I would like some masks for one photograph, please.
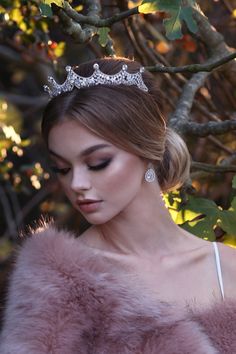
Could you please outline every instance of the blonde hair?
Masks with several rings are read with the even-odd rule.
[[[147,93],[134,86],[127,86],[123,85],[115,86],[110,86],[102,85],[80,89],[74,89],[70,92],[64,93],[52,99],[49,103],[45,110],[42,123],[42,134],[47,145],[50,129],[56,124],[65,120],[72,119],[77,121],[81,124],[97,135],[109,141],[115,145],[127,151],[135,154],[153,163],[155,167],[161,189],[163,193],[181,186],[188,177],[190,165],[190,157],[185,143],[181,137],[171,129],[166,127],[166,121],[160,110],[161,104],[161,94],[157,86],[157,82],[151,73],[145,71],[143,74],[143,79],[148,89]],[[93,63],[98,62],[101,71],[108,74],[114,74],[121,70],[122,64],[127,64],[129,72],[137,72],[141,65],[137,62],[124,58],[104,58],[90,61],[82,64],[74,70],[81,76],[90,76],[93,72]]]

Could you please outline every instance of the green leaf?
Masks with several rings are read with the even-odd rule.
[[[53,17],[53,13],[51,8],[48,4],[40,3],[39,6],[40,11],[42,16],[47,17]]]
[[[236,174],[233,178],[232,183],[232,188],[235,189],[236,189]]]
[[[182,7],[181,10],[180,15],[180,19],[185,21],[188,28],[191,32],[196,33],[198,29],[196,22],[193,18],[192,14],[193,16],[192,8],[189,6],[185,7]]]
[[[182,21],[185,21],[190,31],[194,33],[197,32],[197,25],[192,15],[192,10],[191,5],[195,4],[195,0],[188,0],[184,7],[181,0],[143,0],[141,4],[138,8],[139,12],[146,14],[158,11],[163,11],[170,15],[167,19],[164,19],[163,23],[165,27],[166,32],[166,36],[171,40],[178,39],[182,37],[182,33],[181,29]]]
[[[233,211],[223,210],[225,211],[221,211],[220,216],[219,225],[223,230],[227,232],[228,235],[232,236],[236,236],[236,213]]]
[[[213,227],[215,226],[216,222],[216,218],[207,218],[207,217],[197,222],[191,222],[181,225],[181,229],[182,228],[191,233],[201,238],[202,238],[206,239],[210,241],[214,241],[216,237],[215,236],[214,230]]]
[[[181,23],[179,15],[180,15],[180,12],[174,12],[174,11],[170,13],[172,15],[168,18],[166,19],[164,19],[163,23],[165,27],[167,39],[173,40],[178,39],[182,37],[181,27]]]
[[[220,211],[218,207],[214,201],[203,198],[200,198],[189,196],[189,200],[187,205],[188,209],[193,211],[198,212],[202,214],[214,216],[219,214]]]
[[[110,28],[108,27],[102,27],[100,28],[99,28],[98,32],[99,38],[99,42],[102,47],[105,47],[106,46],[109,39],[108,34],[110,30]]]
[[[236,197],[234,197],[231,202],[231,208],[229,208],[233,210],[232,211],[236,212]]]

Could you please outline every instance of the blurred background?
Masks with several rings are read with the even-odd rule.
[[[172,41],[166,36],[163,21],[166,17],[165,12],[135,15],[131,18],[113,24],[110,33],[112,43],[104,43],[104,33],[95,34],[92,39],[82,43],[63,29],[57,7],[52,5],[52,15],[43,16],[50,6],[42,8],[39,1],[1,0],[0,5],[0,298],[4,299],[4,289],[12,263],[12,252],[22,239],[22,235],[42,217],[47,220],[54,219],[57,224],[75,230],[78,234],[88,226],[71,207],[63,195],[55,177],[51,172],[46,150],[40,135],[40,127],[43,110],[49,98],[42,90],[49,74],[61,81],[65,79],[64,67],[68,64],[77,65],[87,60],[108,55],[114,55],[137,59],[145,66],[161,63],[168,66],[181,66],[193,63],[204,63],[209,54],[209,48],[198,33],[191,33],[185,25],[182,26],[183,37]],[[196,227],[191,231],[197,235],[235,245],[236,233],[235,173],[236,148],[235,129],[220,135],[208,135],[204,137],[185,136],[193,161],[214,166],[224,166],[225,161],[233,167],[226,172],[193,168],[190,184],[186,190],[176,191],[165,197],[171,212],[177,223],[187,228]],[[197,122],[236,120],[236,75],[217,70],[210,74],[195,96],[190,118]],[[236,1],[232,0],[197,1],[209,21],[223,37],[228,47],[236,49]],[[170,116],[175,109],[184,84],[192,77],[190,73],[174,74],[154,73],[162,91],[164,100],[163,109],[165,115]],[[140,1],[100,1],[102,19],[136,6]],[[71,1],[70,5],[80,14],[87,14],[87,1]]]

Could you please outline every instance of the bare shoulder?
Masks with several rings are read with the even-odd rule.
[[[232,297],[236,299],[236,281],[235,283],[236,275],[236,248],[231,247],[223,244],[221,243],[217,243],[218,245],[222,270],[222,274],[225,291],[226,296],[228,296]]]

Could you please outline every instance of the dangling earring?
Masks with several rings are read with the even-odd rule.
[[[149,166],[146,172],[145,173],[145,177],[144,175],[145,181],[150,182],[154,182],[156,178],[155,170],[154,169],[150,163]]]

